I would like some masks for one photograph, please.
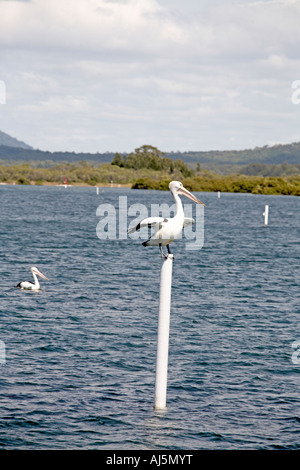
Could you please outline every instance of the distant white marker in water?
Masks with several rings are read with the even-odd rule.
[[[264,216],[264,225],[268,225],[268,220],[269,210],[269,206],[267,205],[265,205],[265,210],[263,214]]]

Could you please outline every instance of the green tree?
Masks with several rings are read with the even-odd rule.
[[[150,145],[144,145],[134,150],[135,152],[122,156],[118,153],[116,153],[114,158],[112,161],[112,165],[136,170],[143,169],[147,169],[157,171],[164,171],[168,174],[172,174],[177,170],[178,177],[189,177],[194,176],[195,172],[189,169],[186,163],[185,163],[180,159],[176,160],[164,157],[165,153],[161,151],[157,148]]]

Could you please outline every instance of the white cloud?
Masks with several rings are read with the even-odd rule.
[[[7,92],[6,106],[0,106],[0,129],[12,134],[36,147],[52,150],[67,149],[77,151],[129,151],[144,143],[160,146],[162,150],[193,149],[227,148],[233,145],[242,148],[280,139],[287,141],[297,134],[299,108],[291,104],[291,83],[299,78],[300,62],[298,58],[300,1],[283,1],[237,2],[213,0],[209,2],[154,0],[124,0],[120,1],[96,0],[53,0],[49,2],[33,0],[28,2],[9,1],[1,2],[0,41],[1,80],[5,81]]]
[[[163,15],[164,11],[155,0],[128,0],[128,2],[110,2],[103,0],[55,0],[49,2],[39,0],[33,0],[27,3],[10,2],[2,3],[0,25],[0,40],[2,44],[39,49],[71,50],[92,52],[134,50],[152,50],[153,46],[169,41],[177,43],[183,40],[182,32],[178,26],[170,21]]]

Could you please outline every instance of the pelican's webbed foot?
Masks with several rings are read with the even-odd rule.
[[[162,246],[160,243],[159,246],[162,258],[167,259],[168,257],[168,255],[172,255],[171,251],[170,250],[169,245],[166,245],[167,247],[168,254],[164,253],[163,248],[162,250]],[[173,254],[173,259],[175,259],[174,256]]]

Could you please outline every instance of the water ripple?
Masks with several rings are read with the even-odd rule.
[[[1,246],[0,338],[6,345],[6,362],[0,365],[1,408],[0,447],[6,449],[278,449],[299,449],[299,364],[292,361],[293,343],[300,339],[299,322],[299,198],[240,194],[222,194],[221,200],[213,193],[200,195],[205,202],[205,244],[200,252],[185,251],[185,240],[174,243],[175,260],[173,274],[167,413],[153,411],[160,259],[157,249],[142,247],[139,240],[101,241],[96,237],[96,208],[101,201],[117,205],[119,195],[127,195],[129,203],[170,203],[169,192],[104,189],[98,198],[92,188],[23,187],[1,186]],[[29,273],[29,266],[36,264],[51,280],[41,282],[41,292],[22,292],[12,287]],[[262,226],[262,212],[266,202],[270,208],[269,227]],[[37,194],[39,203],[35,206],[28,204]]]

